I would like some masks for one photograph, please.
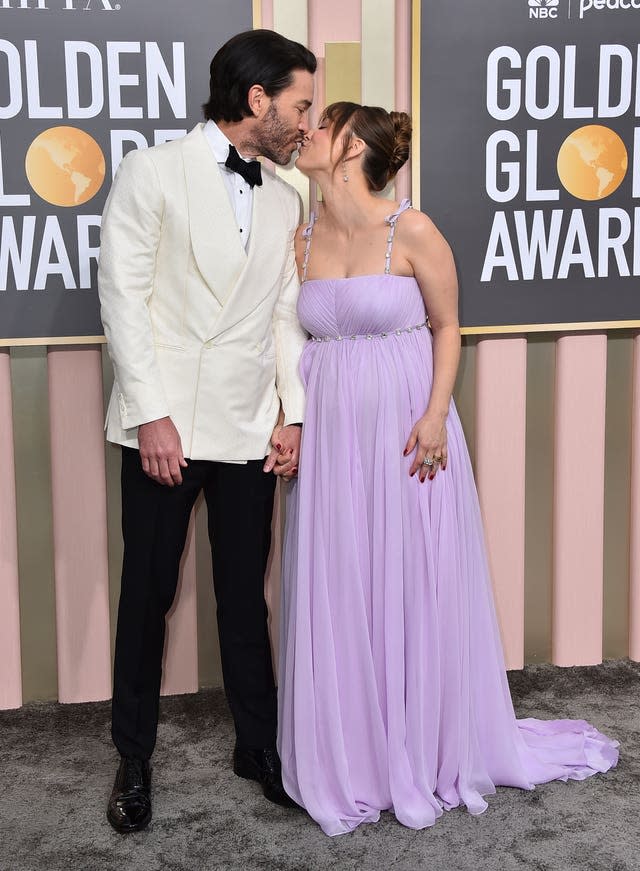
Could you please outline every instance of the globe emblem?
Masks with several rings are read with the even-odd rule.
[[[56,206],[70,207],[82,205],[92,199],[102,186],[105,175],[105,159],[102,151],[95,139],[81,129],[67,126],[57,126],[46,130],[39,134],[30,145],[25,158],[26,173],[31,187],[42,199]]]
[[[559,178],[567,191],[578,199],[591,201],[603,199],[613,193],[621,184],[626,174],[628,166],[628,157],[625,145],[620,136],[611,129],[601,125],[587,125],[576,130],[567,137],[560,148],[557,160],[557,170]]]

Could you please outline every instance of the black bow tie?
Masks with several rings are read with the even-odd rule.
[[[225,162],[225,166],[232,171],[242,176],[252,189],[255,185],[262,186],[261,165],[257,160],[252,160],[248,162],[242,159],[233,145],[230,145],[228,157]]]

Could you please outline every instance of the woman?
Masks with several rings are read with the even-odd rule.
[[[617,764],[617,745],[584,721],[516,721],[509,694],[487,568],[477,496],[460,422],[451,398],[459,356],[456,274],[449,246],[426,215],[376,197],[408,158],[411,128],[408,115],[349,103],[332,104],[302,147],[297,167],[321,186],[323,209],[296,238],[302,283],[297,313],[311,336],[300,363],[308,401],[298,478],[290,487],[284,555],[279,744],[285,789],[331,835],[347,832],[391,808],[402,824],[418,829],[433,824],[442,811],[463,804],[475,815],[487,808],[484,798],[500,784],[525,788],[553,779],[581,779]]]

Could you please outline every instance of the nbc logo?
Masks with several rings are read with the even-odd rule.
[[[541,19],[554,18],[558,17],[559,0],[528,0],[529,12],[529,18]]]

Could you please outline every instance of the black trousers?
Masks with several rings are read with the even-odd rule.
[[[112,738],[121,755],[148,759],[153,751],[156,738],[166,615],[171,607],[176,591],[181,556],[184,548],[191,510],[201,489],[206,500],[224,684],[235,725],[238,744],[251,749],[275,745],[277,704],[267,623],[267,609],[264,597],[264,577],[270,546],[275,476],[262,471],[264,460],[249,461],[246,465],[188,460],[188,468],[182,470],[183,484],[172,488],[158,484],[144,474],[138,450],[122,448],[122,521],[124,553],[116,642],[112,712]]]

